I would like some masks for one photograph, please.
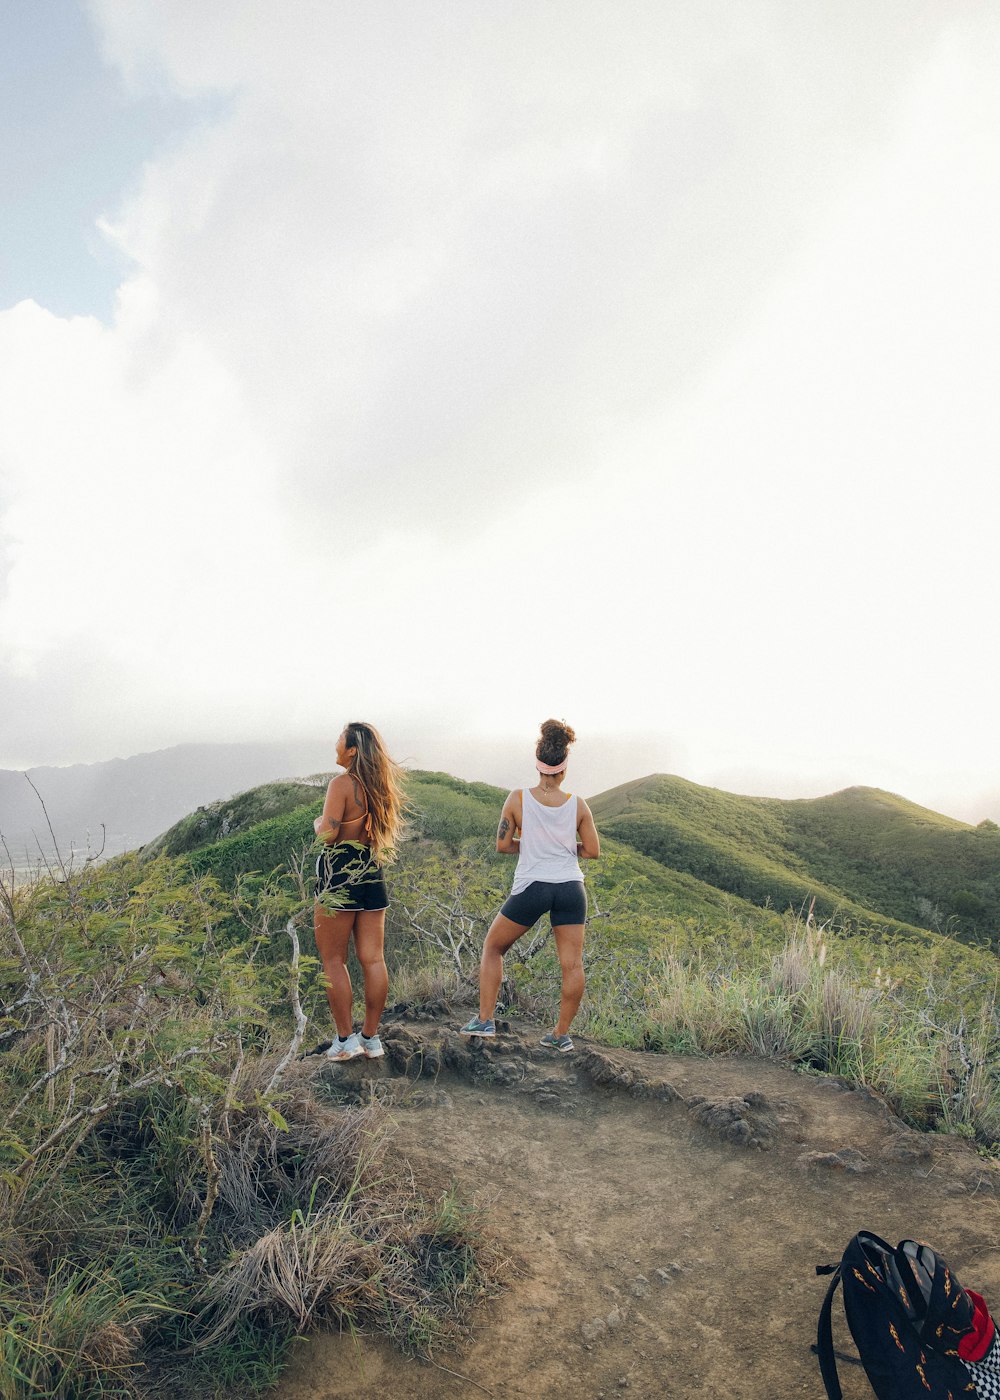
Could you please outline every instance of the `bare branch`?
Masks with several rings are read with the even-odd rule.
[[[227,1140],[231,1139],[229,1116],[235,1097],[236,1086],[244,1063],[244,1051],[242,1031],[238,1029],[237,1036],[238,1058],[229,1079],[223,1104],[221,1117],[223,1133]]]
[[[206,1103],[202,1103],[199,1116],[201,1132],[201,1146],[206,1168],[206,1192],[192,1244],[192,1254],[195,1265],[199,1272],[204,1272],[204,1263],[202,1243],[217,1197],[221,1172],[214,1153],[210,1106]]]
[[[302,1008],[299,994],[300,982],[300,946],[294,918],[290,918],[286,925],[286,931],[292,943],[292,954],[289,978],[289,993],[295,1018],[296,1027],[288,1049],[273,1074],[264,1092],[265,1097],[270,1096],[275,1090],[288,1066],[297,1054],[303,1041],[307,1022],[307,1018]]]
[[[83,1121],[86,1131],[79,1133],[62,1161],[63,1167],[86,1135],[106,1113],[129,1095],[154,1084],[170,1084],[174,1083],[172,1071],[191,1058],[207,1054],[216,1049],[224,1042],[218,1036],[204,1045],[191,1047],[172,1056],[162,1065],[135,1080],[129,1082],[122,1094],[109,1094],[103,1101],[79,1110],[61,1123],[34,1151],[14,1168],[11,1176],[21,1176],[46,1152]]]
[[[41,806],[48,830],[52,839],[54,852],[64,879],[68,881],[69,874],[63,860],[56,835],[44,801],[38,789],[26,771],[23,775],[35,794]],[[39,846],[39,851],[48,871],[51,875],[51,868],[36,836],[36,842]]]

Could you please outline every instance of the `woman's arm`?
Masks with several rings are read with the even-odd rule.
[[[518,829],[517,824],[519,814],[517,799],[519,795],[515,792],[511,792],[508,796],[503,808],[497,832],[496,847],[498,852],[508,854],[519,854],[519,841],[515,833]]]
[[[314,830],[318,838],[331,845],[337,841],[347,802],[347,786],[349,781],[346,775],[338,775],[329,782],[322,813],[314,822]]]
[[[577,848],[577,854],[579,859],[597,859],[600,855],[600,841],[592,815],[588,805],[584,799],[578,797],[578,834],[580,839]]]

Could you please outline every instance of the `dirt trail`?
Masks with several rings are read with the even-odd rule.
[[[578,1039],[576,1055],[562,1057],[540,1049],[536,1034],[510,1031],[492,1042],[462,1040],[450,1020],[397,1020],[386,1025],[387,1061],[318,1066],[317,1073],[337,1077],[344,1093],[365,1092],[372,1077],[393,1107],[400,1145],[423,1177],[491,1202],[495,1227],[519,1262],[521,1274],[503,1296],[478,1310],[466,1349],[437,1359],[462,1377],[404,1358],[382,1341],[320,1334],[301,1342],[295,1361],[276,1393],[278,1400],[448,1400],[481,1394],[587,1400],[617,1395],[755,1400],[824,1394],[810,1346],[826,1284],[813,1265],[837,1260],[851,1234],[864,1226],[889,1239],[924,1237],[948,1258],[961,1278],[1000,1309],[999,1173],[960,1141],[910,1132],[874,1097],[823,1078],[798,1075],[757,1060],[729,1057],[704,1060],[609,1050]],[[846,1400],[872,1397],[862,1372],[840,1365]],[[842,1350],[852,1350],[840,1310],[835,1338]]]

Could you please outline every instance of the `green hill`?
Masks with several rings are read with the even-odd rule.
[[[877,789],[854,787],[819,799],[787,800],[740,796],[667,775],[652,775],[604,792],[590,801],[619,884],[628,883],[641,905],[651,903],[678,917],[706,918],[737,901],[772,910],[801,909],[815,898],[817,915],[910,935],[917,928],[950,934],[966,942],[1000,944],[1000,830],[991,822],[972,827]],[[312,819],[318,814],[327,774],[306,781],[266,784],[191,813],[145,848],[144,854],[188,855],[197,870],[212,871],[227,883],[247,869],[267,873],[312,842]],[[435,842],[454,847],[467,840],[490,844],[504,795],[503,789],[416,769],[408,774],[409,842]]]
[[[586,867],[589,913],[585,956],[587,994],[578,1029],[601,1040],[646,1048],[759,1053],[841,1074],[890,1094],[918,1122],[944,1092],[945,1119],[971,1123],[985,1142],[1000,1138],[1000,1108],[978,1080],[993,1057],[996,958],[988,946],[963,946],[952,919],[941,932],[892,915],[909,897],[906,875],[929,901],[955,877],[949,859],[955,848],[993,849],[997,832],[965,827],[886,794],[856,790],[815,801],[789,802],[736,796],[667,777],[653,776],[592,799],[602,837],[602,858]],[[509,889],[515,861],[494,851],[494,834],[504,790],[431,771],[407,774],[409,810],[406,837],[389,873],[386,955],[394,1000],[436,1003],[468,997],[475,986],[483,938]],[[235,950],[252,927],[278,927],[276,910],[300,911],[304,953],[312,959],[310,875],[323,783],[268,785],[186,818],[156,843],[192,874],[214,876],[231,906],[219,929]],[[545,921],[505,958],[504,1006],[508,1015],[544,1020],[558,1001],[561,972]],[[321,983],[310,981],[307,1010],[322,1023],[326,1015]],[[960,877],[987,895],[989,874],[966,865]],[[281,962],[282,939],[269,940],[263,960]],[[808,921],[803,910],[814,897],[818,918]]]
[[[143,849],[144,858],[161,854],[186,857],[196,873],[211,873],[227,886],[250,871],[268,875],[311,846],[313,821],[321,809],[325,777],[306,783],[267,784],[191,813]],[[449,852],[472,845],[477,856],[499,872],[498,893],[513,871],[513,860],[495,854],[491,848],[505,791],[487,784],[460,780],[443,773],[414,770],[407,775],[408,829],[400,863],[404,869],[427,862],[432,855],[446,861]],[[597,904],[626,889],[636,909],[669,914],[672,918],[710,922],[732,913],[756,913],[751,904],[682,870],[671,869],[623,841],[605,840],[603,860],[587,872]]]
[[[739,796],[659,774],[611,790],[590,801],[602,835],[603,858],[587,870],[592,912],[615,947],[646,954],[681,939],[691,946],[725,945],[732,951],[741,927],[780,942],[787,910],[803,911],[814,898],[817,919],[831,918],[881,944],[892,941],[942,956],[941,934],[983,944],[1000,923],[990,923],[990,912],[999,906],[1000,832],[987,826],[972,828],[876,790],[857,788],[816,800],[787,801]],[[477,925],[489,920],[509,888],[513,861],[492,851],[503,789],[416,769],[407,775],[408,831],[392,880],[401,899],[425,899],[431,890],[450,890],[471,909]],[[313,819],[320,811],[325,774],[304,783],[266,784],[187,816],[143,851],[185,857],[195,873],[213,874],[227,888],[252,871],[262,878],[298,859],[309,866]],[[988,912],[975,920],[957,911],[956,890]],[[390,915],[390,929],[405,943],[406,914]]]
[[[787,800],[738,796],[666,775],[653,775],[602,793],[590,802],[600,830],[658,861],[758,905],[796,908],[815,897],[817,914],[913,926],[949,933],[969,942],[1000,942],[1000,830],[991,822],[972,827],[876,789],[856,787],[819,799]]]
[[[972,827],[880,790],[856,787],[819,799],[789,800],[740,796],[667,775],[651,775],[605,792],[590,800],[605,846],[605,859],[587,873],[596,897],[627,887],[637,907],[683,919],[713,921],[724,911],[804,909],[814,898],[816,915],[908,937],[920,929],[945,933],[971,943],[1000,943],[1000,830],[991,822]],[[319,812],[327,774],[300,782],[270,783],[195,811],[144,848],[144,855],[186,855],[198,872],[211,872],[227,884],[248,870],[267,874],[312,845],[312,821]],[[506,872],[511,862],[489,852],[504,791],[489,784],[459,780],[444,773],[415,770],[406,775],[409,818],[404,865],[426,857],[429,842],[439,852],[470,842],[480,845],[485,859]]]

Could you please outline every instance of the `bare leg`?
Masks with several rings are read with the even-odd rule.
[[[582,959],[585,925],[563,925],[552,928],[562,973],[562,989],[558,1022],[555,1029],[555,1035],[566,1035],[581,1002],[585,986],[585,978]]]
[[[356,916],[354,911],[329,912],[317,903],[314,908],[314,925],[316,945],[322,962],[327,984],[327,996],[338,1034],[343,1040],[353,1032],[353,994],[346,960],[349,942]]]
[[[503,975],[503,954],[531,927],[520,925],[498,913],[492,924],[484,942],[480,970],[480,1020],[493,1019]]]
[[[356,916],[354,928],[355,948],[364,976],[365,1014],[362,1033],[368,1038],[377,1032],[388,994],[388,977],[384,956],[384,936],[385,910],[359,911]]]

